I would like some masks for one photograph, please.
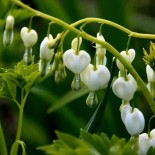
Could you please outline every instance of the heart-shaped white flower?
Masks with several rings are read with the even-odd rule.
[[[139,135],[139,143],[138,141],[139,149],[139,155],[146,155],[148,151],[151,146],[154,147],[155,147],[155,129],[153,129],[150,133],[150,138],[147,133],[143,133]]]
[[[128,132],[131,136],[139,134],[143,131],[145,124],[145,120],[143,115],[141,111],[136,108],[133,109],[127,113],[124,121],[124,124]]]
[[[132,80],[133,79],[128,79],[128,81],[127,81],[122,77],[120,77],[113,83],[112,88],[112,89],[115,95],[120,98],[124,100],[129,101],[132,99],[136,89],[135,85]]]
[[[32,48],[36,43],[38,39],[38,36],[36,31],[32,29],[30,31],[27,27],[23,27],[21,30],[21,34],[20,32],[21,36],[21,37],[23,41],[25,47],[28,48]]]
[[[123,58],[127,60],[125,61],[129,61],[127,62],[132,63],[133,59],[134,61],[135,55],[135,50],[134,49],[130,49],[127,51],[123,51],[120,53],[123,57]],[[124,70],[124,66],[117,58],[116,62],[117,66],[119,69],[120,70]]]
[[[74,53],[76,52],[72,49],[70,49],[66,51],[63,55],[63,61],[66,67],[70,70],[75,74],[80,74],[89,64],[91,60],[90,56],[89,55],[86,51],[82,50],[79,51],[78,55]]]
[[[49,44],[53,41],[53,37],[50,33],[49,36],[44,38],[42,42],[41,41],[40,50],[40,58],[48,62],[49,60],[50,62],[53,56],[54,49],[53,48],[51,49],[49,48]]]
[[[107,67],[103,65],[100,65],[96,66],[96,70],[94,70],[94,66],[91,64],[89,64],[87,68],[80,74],[81,79],[86,86],[91,90],[89,91],[94,91],[107,87],[107,85],[110,79],[110,73]]]

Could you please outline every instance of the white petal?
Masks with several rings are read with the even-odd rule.
[[[34,46],[34,43],[35,45],[38,39],[38,36],[36,31],[32,29],[30,31],[27,27],[23,27],[21,30],[21,37],[23,41],[25,47],[28,48],[32,48],[30,47]]]
[[[121,118],[124,124],[125,120],[125,119],[129,112],[130,114],[132,110],[132,108],[129,103],[126,104],[121,107]]]
[[[104,37],[102,36],[104,35],[100,35],[98,32],[97,34],[97,39],[102,40],[100,41],[105,41]],[[101,45],[96,43],[96,48],[101,48],[103,46]]]
[[[133,136],[134,135],[140,134],[143,130],[144,129],[145,121],[144,117],[141,111],[136,108],[134,108],[134,110],[130,113],[127,114],[125,119],[124,123],[129,134]]]
[[[155,82],[155,74],[154,70],[149,66],[151,65],[147,65],[146,67],[146,71],[148,82]]]
[[[11,30],[13,29],[14,25],[14,17],[10,15],[8,17],[7,15],[5,28]]]
[[[139,152],[138,150],[139,154],[140,155],[146,155],[147,152],[151,146],[151,141],[149,139],[148,134],[144,133],[142,134],[140,134],[139,137],[139,143],[138,141],[139,147]]]
[[[77,50],[77,46],[80,47],[82,42],[82,38],[80,36],[78,41],[78,38],[74,38],[72,41],[71,46],[71,50],[72,48],[75,52]]]
[[[119,77],[114,83],[113,82],[112,89],[115,95],[120,98],[124,100],[129,101],[132,99],[135,92],[135,87],[132,82],[128,81],[125,81],[123,77]]]
[[[80,50],[78,55],[76,55],[73,49],[69,49],[71,50],[67,50],[63,55],[63,61],[66,67],[70,70],[75,74],[80,74],[89,64],[91,59],[89,55],[86,51],[82,50]]]
[[[96,70],[94,70],[94,66],[92,64],[88,64],[90,65],[80,74],[81,79],[86,86],[92,91],[94,91],[107,87],[107,85],[110,79],[110,73],[107,67],[103,65],[98,65]]]
[[[123,58],[130,63],[132,63],[133,59],[134,61],[135,55],[135,50],[133,49],[129,49],[128,52],[124,51],[123,50],[120,54],[124,57]],[[117,66],[120,70],[124,70],[124,66],[117,58],[116,62]]]
[[[50,42],[53,41],[53,38],[51,34],[50,33],[49,37],[45,37],[41,43],[40,48],[40,58],[45,60],[46,61],[51,61],[51,60],[53,56],[54,49],[50,49],[49,46]]]

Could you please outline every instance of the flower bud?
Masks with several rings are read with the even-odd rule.
[[[71,49],[72,49],[76,52],[78,47],[79,49],[82,43],[82,38],[80,37],[77,38],[74,38],[72,41],[71,45]]]
[[[106,88],[110,79],[110,73],[107,67],[103,65],[100,65],[96,66],[96,71],[93,65],[91,64],[89,64],[87,68],[80,74],[81,79],[86,86],[92,91],[94,91],[104,88]]]
[[[136,108],[133,109],[133,110],[128,113],[127,114],[124,121],[125,126],[129,134],[132,136],[139,134],[143,131],[145,124],[145,120],[143,115],[141,111]]]
[[[66,77],[66,73],[64,64],[63,64],[61,60],[58,65],[57,71],[56,69],[55,72],[55,81],[58,85],[59,84],[63,81],[64,81],[64,80]]]
[[[98,32],[97,34],[97,39],[102,40],[100,41],[105,41],[104,37],[102,36],[104,35],[100,35]],[[102,45],[96,43],[96,48],[103,48],[104,50],[105,53],[106,51],[105,47],[104,49]]]
[[[97,96],[95,92],[90,92],[86,100],[86,103],[88,107],[92,108],[98,104],[98,100]]]
[[[73,49],[70,49],[66,51],[63,55],[63,61],[66,67],[70,70],[75,74],[80,74],[89,64],[91,59],[89,55],[86,51],[82,50],[80,50],[78,55],[76,55]]]
[[[123,58],[127,60],[125,61],[129,61],[127,62],[132,63],[133,59],[134,61],[135,55],[135,50],[134,49],[130,49],[127,51],[123,51],[120,53],[123,57]],[[124,70],[124,66],[117,58],[116,62],[117,66],[119,69],[119,70],[123,71]]]
[[[7,15],[6,22],[5,29],[9,30],[13,30],[14,26],[14,17],[10,15],[8,17]]]
[[[54,41],[53,40],[53,38],[51,34],[50,33],[49,37],[45,37],[41,43],[40,48],[40,59],[42,59],[48,62],[52,60],[54,49],[52,48],[51,50],[49,47],[50,42]]]
[[[6,23],[4,32],[3,37],[3,43],[5,47],[7,47],[12,43],[14,34],[13,32],[14,24],[14,17],[10,15],[6,18]]]
[[[23,27],[21,30],[21,34],[20,32],[21,36],[21,37],[25,47],[28,48],[32,48],[36,43],[38,39],[38,36],[35,30],[31,29],[26,28],[28,27]]]
[[[79,73],[78,75],[75,75],[71,84],[71,88],[76,91],[80,90],[82,87],[82,82],[80,78],[80,77]]]

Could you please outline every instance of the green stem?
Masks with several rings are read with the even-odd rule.
[[[0,122],[0,154],[3,155],[8,155],[7,148],[4,135],[3,132],[3,130]]]
[[[59,19],[54,17],[41,12],[34,9],[26,5],[20,1],[16,0],[10,0],[12,1],[16,4],[32,12],[37,16],[39,16],[43,18],[48,20],[53,21],[59,25],[64,27],[77,34],[79,34],[82,32],[80,31],[75,28],[73,28],[83,23],[92,23],[94,22],[106,24],[110,26],[114,27],[124,32],[133,37],[143,38],[154,39],[155,39],[155,35],[151,34],[145,34],[134,32],[118,24],[111,21],[99,18],[85,18],[78,21],[70,25],[63,21]]]
[[[15,143],[19,140],[20,140],[22,131],[23,115],[25,103],[26,103],[26,100],[28,96],[29,92],[25,92],[27,93],[24,95],[25,91],[24,93],[24,89],[22,89],[21,96],[21,104],[19,108],[19,116],[18,123],[17,132],[16,136]],[[17,155],[18,151],[18,145],[17,145],[11,148],[11,154],[13,155]]]
[[[68,29],[64,35],[71,31],[75,33],[79,36],[89,41],[97,43],[103,46],[104,47],[118,59],[122,63],[135,79],[136,80],[140,90],[141,90],[143,94],[147,100],[153,112],[155,113],[155,104],[153,99],[146,86],[146,85],[138,74],[132,66],[131,64],[126,61],[114,47],[107,42],[105,41],[100,40],[90,35],[83,31],[84,32],[82,32],[74,27],[78,26],[79,24],[86,23],[97,22],[106,24],[116,28],[128,34],[129,36],[141,38],[155,39],[155,35],[151,34],[143,34],[135,32],[133,32],[130,30],[120,25],[110,21],[104,19],[96,18],[86,18],[78,21],[70,25],[63,21],[59,19],[46,14],[39,11],[35,10],[21,2],[16,0],[12,0],[13,2],[22,7],[32,12],[38,16],[39,16],[45,19],[56,22],[59,26],[60,25],[65,28]]]

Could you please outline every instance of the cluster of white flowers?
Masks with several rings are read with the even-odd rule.
[[[74,38],[71,44],[71,49],[67,50],[64,54],[63,57],[63,61],[66,67],[74,73],[76,77],[73,81],[72,84],[72,88],[76,90],[80,89],[81,87],[80,79],[86,86],[87,86],[90,91],[90,94],[89,94],[87,99],[86,102],[89,107],[92,107],[96,105],[97,103],[97,97],[95,93],[95,91],[99,90],[100,89],[106,88],[108,83],[110,79],[110,73],[108,69],[105,65],[106,65],[106,55],[105,57],[106,52],[105,48],[98,44],[96,44],[96,64],[94,65],[90,63],[91,59],[89,55],[86,51],[82,50],[80,50],[80,46],[82,42],[82,38]],[[98,33],[97,36],[97,38],[103,41],[105,41],[104,40],[103,36]]]

